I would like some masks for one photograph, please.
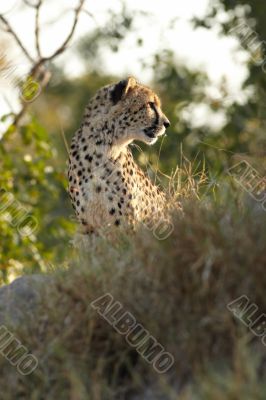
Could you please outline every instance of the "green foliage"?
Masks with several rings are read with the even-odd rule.
[[[83,59],[86,65],[89,70],[96,70],[104,74],[104,72],[101,67],[101,57],[103,50],[108,50],[115,53],[119,51],[119,47],[123,42],[130,32],[135,31],[136,33],[136,28],[134,25],[134,20],[144,14],[141,12],[136,13],[135,19],[122,1],[120,13],[111,9],[108,10],[108,16],[109,18],[106,23],[104,29],[96,27],[89,36],[86,35],[80,42],[77,48],[78,55]],[[142,39],[138,38],[137,43],[138,47],[142,45]]]
[[[244,293],[264,312],[266,308],[265,297],[265,214],[260,204],[245,196],[237,183],[230,181],[226,169],[238,160],[248,159],[261,175],[265,174],[266,82],[266,74],[250,60],[247,64],[250,73],[242,89],[251,88],[252,94],[244,105],[226,101],[228,94],[223,84],[218,88],[224,97],[219,100],[211,98],[206,91],[210,82],[205,74],[179,62],[171,51],[158,48],[151,61],[142,60],[143,68],[149,67],[152,72],[151,85],[162,98],[164,112],[172,122],[167,137],[152,147],[134,148],[135,155],[142,167],[164,183],[173,197],[182,197],[185,214],[173,213],[174,231],[166,241],[159,241],[143,228],[132,237],[123,236],[121,242],[111,243],[102,238],[87,239],[84,253],[74,254],[69,242],[74,236],[75,224],[66,189],[66,170],[67,150],[63,138],[68,142],[79,125],[85,105],[99,87],[122,78],[108,75],[101,64],[103,51],[117,52],[129,33],[134,33],[136,46],[142,46],[143,38],[139,37],[135,24],[139,17],[149,19],[148,15],[131,15],[125,6],[118,12],[111,11],[105,29],[96,29],[80,42],[76,53],[88,71],[78,78],[69,78],[52,64],[52,79],[48,87],[30,106],[30,111],[19,127],[11,125],[0,139],[0,282],[6,282],[20,274],[46,271],[55,265],[57,270],[41,293],[42,302],[35,318],[28,320],[26,314],[23,326],[11,328],[17,336],[39,359],[39,369],[29,378],[20,377],[14,368],[1,357],[1,399],[9,400],[17,398],[36,399],[46,398],[105,399],[129,398],[131,394],[141,395],[154,382],[156,395],[162,394],[164,398],[184,400],[243,399],[261,400],[265,398],[265,365],[259,339],[233,318],[225,305]],[[108,291],[130,311],[175,357],[175,364],[170,377],[158,375],[89,306],[91,301]],[[216,29],[222,37],[232,35],[241,38],[234,29],[244,19],[258,34],[262,41],[266,36],[266,19],[265,4],[256,0],[218,0],[210,7],[209,14],[204,20],[194,19],[195,28]],[[193,128],[190,118],[190,106],[206,105],[211,113],[224,112],[226,124],[217,130],[208,125]],[[31,100],[37,90],[28,77],[22,87],[25,100]],[[26,230],[29,215],[38,225],[31,233]],[[224,23],[217,18],[222,9],[228,14]],[[2,123],[14,118],[12,114],[0,116]],[[62,264],[68,264],[68,270],[61,271]],[[183,389],[177,396],[176,385]],[[166,175],[172,175],[170,182]]]
[[[3,194],[1,198],[0,225],[1,223],[0,260],[0,280],[5,280],[9,277],[13,277],[20,271],[28,272],[32,271],[45,270],[51,262],[62,262],[67,252],[69,238],[73,231],[73,222],[69,220],[70,209],[66,197],[66,180],[64,168],[57,165],[57,152],[53,147],[45,128],[37,122],[36,118],[32,118],[18,130],[11,126],[0,142],[1,173],[0,178],[0,187],[13,197],[13,201],[9,204]],[[31,234],[22,235],[20,231],[21,224],[26,223],[28,218],[34,219],[36,226]]]
[[[89,36],[82,39],[77,49],[77,55],[84,63],[88,72],[76,79],[69,79],[56,66],[51,66],[52,78],[48,88],[30,105],[32,113],[19,129],[11,125],[0,142],[1,168],[0,187],[12,193],[17,201],[38,221],[38,230],[28,237],[21,237],[16,228],[12,227],[7,213],[0,213],[2,238],[0,242],[0,262],[1,278],[6,280],[11,272],[22,269],[26,271],[45,269],[47,264],[63,261],[68,248],[68,242],[74,230],[73,215],[66,191],[66,170],[67,150],[63,138],[69,143],[74,132],[79,126],[85,105],[99,87],[122,78],[107,75],[100,67],[102,51],[117,51],[129,34],[136,35],[136,45],[142,46],[143,39],[137,34],[136,21],[149,22],[149,15],[137,14],[133,17],[123,4],[119,13],[112,10],[106,23],[106,29],[95,29]],[[176,166],[182,164],[184,156],[193,162],[193,174],[201,179],[197,172],[205,170],[207,187],[212,189],[219,186],[219,178],[236,159],[247,158],[263,176],[265,168],[265,159],[266,77],[261,68],[249,63],[249,76],[242,90],[251,85],[254,95],[243,105],[210,98],[206,93],[209,83],[208,77],[202,72],[193,70],[177,61],[175,55],[167,49],[158,49],[152,60],[142,62],[143,68],[150,67],[152,72],[151,86],[157,91],[162,99],[164,111],[172,123],[167,136],[154,146],[148,148],[141,144],[133,149],[135,156],[143,168],[148,170],[151,175],[167,183],[164,174],[171,175],[176,171]],[[245,4],[244,0],[232,3],[220,0],[220,6],[213,6],[206,21],[194,20],[195,28],[204,25],[205,29],[213,29],[219,24],[221,35],[237,34],[230,31],[240,22],[243,14],[244,18],[263,39],[265,31],[265,15],[262,11],[264,6],[255,1],[252,7],[245,7],[244,12],[240,13],[236,6]],[[226,125],[221,130],[214,130],[210,126],[192,127],[190,118],[184,118],[186,112],[189,116],[191,105],[199,106],[205,104],[213,114],[223,112],[226,118]],[[231,14],[225,23],[217,22],[217,17],[222,7]],[[228,95],[225,87],[219,88],[224,95],[225,101]],[[11,116],[1,116],[1,120],[4,121]]]
[[[245,153],[259,158],[264,163],[266,151],[266,138],[265,134],[266,122],[266,49],[265,45],[266,29],[266,7],[265,3],[254,0],[249,1],[243,0],[230,1],[224,0],[218,0],[211,8],[209,14],[204,21],[196,19],[194,22],[196,27],[204,25],[206,29],[212,29],[218,25],[221,37],[229,35],[236,37],[239,41],[239,49],[247,51],[250,57],[248,64],[249,74],[247,79],[243,86],[243,91],[248,87],[253,89],[252,94],[244,105],[233,104],[227,111],[227,115],[228,121],[222,132],[221,144],[226,146],[226,149],[234,152]],[[217,17],[221,11],[227,12],[227,18],[225,22],[218,22]],[[259,53],[259,58],[261,61],[256,64],[253,51],[255,47]],[[248,30],[239,29],[240,25],[248,27]]]

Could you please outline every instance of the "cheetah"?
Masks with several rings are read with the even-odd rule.
[[[80,127],[73,137],[69,154],[68,178],[69,184],[69,195],[78,220],[83,228],[82,233],[96,233],[108,226],[126,224],[133,228],[140,222],[155,219],[164,212],[166,205],[165,194],[151,182],[134,160],[129,145],[136,140],[150,145],[154,144],[170,125],[169,119],[162,113],[160,100],[156,94],[149,88],[137,82],[135,78],[130,77],[115,84],[109,85],[100,89],[91,100],[86,107],[83,119]]]

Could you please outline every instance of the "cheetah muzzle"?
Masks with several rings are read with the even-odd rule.
[[[164,193],[155,185],[151,182],[134,160],[129,145],[134,141],[141,141],[149,145],[153,145],[171,124],[162,111],[159,98],[151,89],[139,83],[132,77],[112,85],[109,85],[100,89],[87,105],[81,125],[72,140],[70,149],[68,174],[70,198],[77,217],[86,233],[103,231],[104,228],[123,224],[134,227],[140,222],[162,218],[166,209],[166,202]]]

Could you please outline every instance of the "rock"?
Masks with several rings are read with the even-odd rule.
[[[40,300],[40,288],[44,286],[50,278],[48,276],[35,274],[37,275],[29,275],[18,278],[10,284],[0,288],[0,325],[14,325],[22,323],[25,318],[33,316],[34,310],[37,306]]]

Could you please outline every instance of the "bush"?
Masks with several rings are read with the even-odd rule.
[[[265,223],[266,214],[262,209],[258,213],[254,204],[242,199],[233,188],[221,182],[221,193],[227,193],[226,199],[219,197],[219,203],[209,199],[200,200],[186,200],[184,204],[184,217],[177,212],[173,213],[174,230],[168,239],[160,241],[143,227],[133,236],[122,235],[115,245],[102,238],[87,238],[82,250],[78,252],[75,263],[67,269],[53,273],[50,284],[43,288],[42,303],[30,319],[26,316],[23,326],[12,328],[15,334],[39,360],[39,366],[32,375],[23,377],[4,359],[0,359],[2,372],[0,379],[2,399],[101,399],[150,398],[143,394],[149,388],[153,393],[151,398],[176,399],[178,391],[181,399],[262,399],[265,392],[265,364],[263,358],[263,344],[227,308],[227,304],[243,294],[258,306],[261,315],[266,308],[265,292],[266,278],[264,272],[266,261],[265,245],[266,235]],[[114,299],[122,304],[125,311],[129,311],[166,350],[174,356],[175,362],[166,374],[158,374],[114,329],[90,304],[94,300],[109,292]]]

